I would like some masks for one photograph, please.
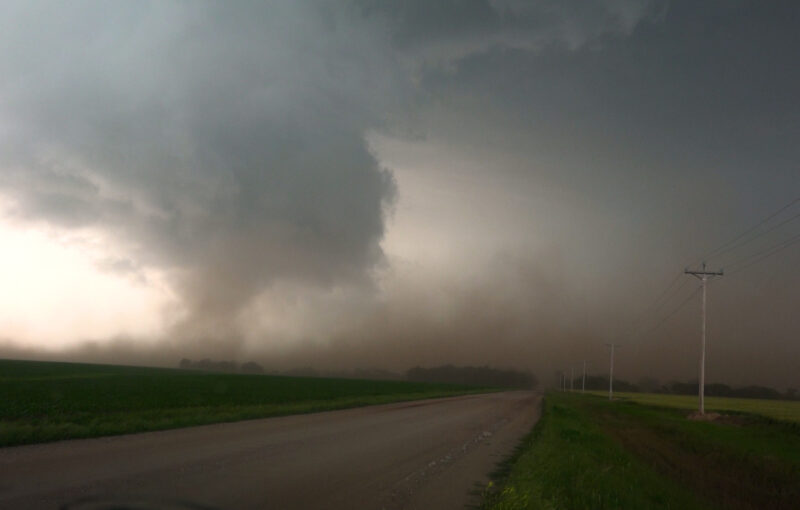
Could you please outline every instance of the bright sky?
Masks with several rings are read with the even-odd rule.
[[[175,299],[170,290],[153,274],[145,281],[108,271],[98,269],[97,260],[110,254],[101,252],[98,234],[66,232],[12,224],[6,220],[0,224],[0,251],[3,261],[0,265],[0,280],[2,287],[0,294],[0,330],[4,337],[26,344],[49,348],[63,348],[80,341],[104,339],[122,335],[150,338],[163,332],[169,306],[175,306]]]

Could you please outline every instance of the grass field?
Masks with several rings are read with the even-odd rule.
[[[376,381],[211,373],[187,370],[65,363],[0,360],[0,446],[156,430],[211,423],[345,408],[407,400],[447,396],[478,391],[474,388],[453,385],[417,383],[397,381]]]
[[[800,401],[749,399],[745,398],[705,397],[706,412],[715,411],[719,412],[730,411],[761,415],[780,420],[800,422]],[[698,408],[698,397],[694,395],[677,395],[642,393],[615,392],[613,397],[643,404],[691,410]],[[602,396],[607,396],[607,392],[586,392]]]
[[[515,509],[622,509],[633,508],[678,509],[703,508],[750,509],[762,508],[781,509],[796,508],[800,497],[800,425],[753,415],[736,415],[719,422],[688,421],[686,410],[645,405],[629,401],[610,401],[594,395],[551,393],[546,396],[541,420],[510,461],[494,486],[487,491],[485,507],[496,510]]]

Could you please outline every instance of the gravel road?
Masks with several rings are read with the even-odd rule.
[[[540,396],[530,392],[509,392],[381,405],[338,411],[205,426],[159,432],[0,449],[0,509],[57,509],[69,503],[68,508],[104,508],[98,501],[144,501],[148,504],[134,508],[172,508],[170,501],[187,501],[218,509],[458,509],[481,501],[476,492],[484,487],[495,464],[505,458],[539,418]],[[74,503],[81,500],[96,501],[79,506]]]

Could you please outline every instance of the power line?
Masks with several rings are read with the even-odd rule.
[[[701,289],[699,286],[694,292],[693,292],[683,301],[674,309],[667,315],[661,319],[658,323],[644,332],[638,335],[641,337],[646,336],[657,330],[661,326],[675,315],[695,296],[696,296]]]
[[[682,272],[678,272],[669,284],[648,307],[644,309],[633,323],[632,332],[636,330],[646,315],[653,311],[655,311],[660,307],[658,306],[662,300],[681,278],[683,274]]]
[[[704,415],[704,395],[705,373],[706,330],[706,314],[707,284],[709,279],[723,276],[723,271],[707,271],[705,261],[700,270],[692,270],[686,269],[685,273],[693,276],[701,280],[702,297],[701,355],[699,365],[699,413]]]
[[[653,308],[652,313],[655,314],[662,308],[669,303],[684,289],[690,280],[683,280],[683,282],[665,299],[657,307]],[[645,328],[637,328],[639,327],[633,329],[630,336],[636,336],[640,337],[649,334],[654,328],[647,329],[645,333],[640,332]],[[644,321],[640,321],[639,326],[642,326],[646,324]],[[683,271],[678,275],[683,277]],[[664,321],[662,320],[656,327]]]
[[[609,382],[609,400],[613,400],[613,378],[614,362],[614,358],[615,348],[620,346],[618,345],[620,344],[610,343],[605,345],[610,347],[610,359]]]
[[[727,249],[722,251],[715,256],[719,257],[739,247],[746,245],[755,240],[769,233],[794,220],[800,218],[800,213],[790,217],[766,230],[759,233],[741,242],[734,245]]]
[[[585,393],[586,370],[586,362],[584,359],[583,364],[583,368],[582,383],[581,394]]]
[[[669,283],[646,308],[641,311],[632,323],[628,337],[641,338],[649,335],[657,330],[685,307],[687,303],[709,284],[714,282],[713,276],[721,275],[721,272],[706,272],[704,268],[702,271],[692,271],[678,272]],[[712,257],[721,257],[751,243],[756,240],[799,218],[799,212],[769,227],[765,231],[760,229],[789,209],[800,203],[800,197],[796,197],[759,221],[754,225],[721,245],[708,252],[701,261]],[[760,250],[732,264],[733,268],[728,274],[735,274],[772,256],[800,242],[800,234],[780,243],[771,246],[764,250]],[[703,280],[703,286],[696,289],[667,314],[650,327],[645,329],[649,315],[657,319],[658,312],[677,297],[690,280],[684,280],[680,285],[676,286],[684,273],[692,274]],[[700,408],[702,413],[703,407],[701,402]]]
[[[676,288],[673,292],[669,293],[681,279],[684,275],[684,270],[679,270],[667,286],[650,305],[643,310],[632,323],[632,326],[625,337],[639,336],[638,332],[646,323],[646,317],[651,314],[656,314],[664,306],[673,300],[687,284],[688,280],[682,280],[681,285]],[[684,265],[692,263],[694,259],[688,259]]]
[[[630,336],[635,335],[640,338],[649,335],[657,330],[679,312],[702,290],[703,295],[702,304],[701,354],[699,368],[700,375],[699,392],[699,412],[704,413],[705,346],[706,326],[706,298],[707,286],[715,281],[717,276],[722,276],[722,271],[707,271],[704,261],[701,270],[679,272],[649,306],[640,313],[632,325]],[[701,260],[713,257],[719,257],[737,250],[799,218],[800,213],[796,213],[764,229],[763,227],[786,211],[800,203],[800,197],[797,197],[762,219],[754,225],[738,235],[707,253]],[[727,271],[729,275],[738,273],[800,242],[800,234],[756,252],[734,262],[732,271]],[[696,289],[654,325],[643,331],[643,326],[647,323],[646,319],[651,313],[655,317],[660,310],[678,296],[689,280],[684,280],[682,284],[675,288],[683,273],[694,275],[702,281],[702,285]],[[605,344],[610,347],[609,399],[613,397],[613,372],[615,344]]]
[[[761,220],[755,225],[751,227],[729,241],[709,252],[703,259],[707,259],[713,256],[717,257],[730,252],[737,248],[745,245],[773,231],[787,223],[800,217],[799,213],[766,230],[746,239],[742,242],[738,242],[762,226],[788,209],[800,202],[800,197],[792,200]],[[649,306],[642,311],[633,322],[630,332],[627,336],[633,336],[637,331],[645,322],[645,318],[651,313],[655,314],[661,308],[672,300],[680,291],[685,286],[685,282],[671,294],[670,292],[683,275],[683,271],[679,271],[668,285]],[[687,264],[691,263],[694,259],[690,259]]]
[[[714,256],[718,256],[719,252],[727,248],[732,244],[735,243],[752,232],[761,227],[761,226],[791,207],[800,202],[800,197],[797,197],[760,221],[755,225],[732,239],[711,251],[701,258],[701,260],[706,260]]]
[[[766,249],[753,254],[732,264],[735,268],[729,272],[729,275],[737,274],[745,269],[762,261],[786,249],[799,242],[800,242],[800,234],[787,240],[772,246]]]

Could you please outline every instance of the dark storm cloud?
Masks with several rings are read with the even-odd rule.
[[[790,176],[799,155],[797,146],[788,142],[800,133],[796,92],[800,86],[800,71],[796,65],[800,38],[795,28],[800,12],[793,2],[673,2],[657,17],[646,18],[626,37],[602,39],[569,52],[563,47],[548,47],[534,55],[524,51],[498,50],[473,54],[461,60],[456,71],[426,73],[424,87],[445,102],[447,114],[460,119],[445,126],[452,131],[465,125],[461,138],[490,136],[502,149],[518,153],[528,145],[528,152],[548,161],[566,162],[570,168],[564,179],[578,175],[593,187],[628,186],[620,177],[631,177],[636,186],[644,179],[656,178],[663,191],[676,178],[709,179],[724,175],[727,186],[758,186],[764,171],[775,177]]]
[[[628,344],[630,378],[652,370],[662,377],[691,377],[696,363],[699,308],[693,300],[683,312],[645,336],[627,335],[631,323],[685,264],[698,264],[703,254],[739,233],[800,193],[800,146],[792,141],[800,138],[800,108],[796,91],[800,89],[800,39],[795,28],[800,12],[796,2],[670,2],[669,9],[636,25],[626,37],[604,37],[576,49],[551,45],[534,52],[511,48],[495,48],[463,57],[455,68],[432,70],[424,75],[421,85],[440,101],[437,109],[424,116],[433,143],[469,154],[496,173],[512,173],[519,192],[534,197],[539,204],[531,207],[532,223],[563,251],[569,274],[564,283],[583,284],[594,321],[593,341],[567,355],[562,363],[602,350],[602,341],[622,341]],[[748,272],[723,278],[715,287],[710,323],[715,339],[709,369],[713,376],[746,383],[761,379],[776,384],[799,384],[795,373],[781,360],[798,359],[797,322],[785,309],[796,300],[798,251],[786,251]],[[715,267],[728,267],[760,246],[756,244],[708,261]],[[770,244],[797,234],[797,223],[791,223],[765,237]],[[685,295],[658,311],[665,316]],[[601,310],[597,303],[612,303],[618,311]],[[649,315],[648,326],[659,322],[660,316]],[[547,352],[556,351],[546,340]]]
[[[41,220],[64,227],[93,226],[104,228],[134,245],[139,262],[180,270],[180,286],[194,318],[205,317],[224,332],[225,323],[254,293],[278,277],[306,279],[323,285],[364,278],[364,270],[380,260],[384,208],[394,195],[391,173],[381,168],[363,141],[364,130],[376,125],[385,108],[402,95],[402,81],[393,76],[380,35],[366,25],[318,6],[289,2],[263,4],[59,3],[29,3],[3,6],[2,106],[1,111],[3,168],[0,183],[14,201],[12,214],[20,220]]]
[[[3,167],[0,183],[13,200],[12,215],[21,220],[40,220],[64,227],[97,226],[132,244],[137,264],[151,264],[174,270],[193,319],[203,320],[192,334],[223,334],[228,322],[250,298],[277,278],[302,279],[321,285],[363,279],[366,271],[381,259],[384,209],[394,196],[393,179],[369,151],[363,136],[414,97],[406,70],[395,62],[408,45],[423,49],[451,39],[457,47],[465,37],[471,41],[456,56],[497,43],[508,26],[516,26],[528,7],[512,4],[496,6],[485,2],[393,4],[334,6],[325,3],[285,2],[227,4],[205,3],[5,3],[2,15],[4,47],[1,114]],[[564,11],[547,3],[542,11]]]
[[[384,258],[380,245],[396,192],[391,170],[383,168],[364,137],[371,133],[414,134],[407,138],[441,151],[417,152],[413,144],[400,159],[418,165],[442,174],[443,188],[487,174],[530,203],[496,225],[521,246],[533,241],[551,250],[471,267],[457,283],[438,273],[395,284],[389,291],[344,292],[347,303],[309,305],[301,323],[320,321],[321,335],[302,337],[278,354],[267,348],[275,337],[261,339],[264,365],[340,367],[355,364],[402,369],[405,365],[454,362],[525,366],[533,358],[541,371],[593,352],[595,366],[603,363],[602,342],[617,339],[674,270],[797,195],[800,127],[798,9],[793,2],[591,1],[522,0],[408,1],[356,0],[352,2],[190,3],[5,3],[0,18],[0,186],[12,202],[12,217],[70,228],[92,226],[115,235],[122,249],[100,264],[107,271],[135,274],[148,265],[167,270],[191,315],[170,335],[204,339],[193,353],[168,340],[154,354],[124,340],[75,352],[92,359],[165,360],[194,353],[235,358],[242,335],[240,314],[260,298],[274,304],[286,284],[301,305],[327,289],[369,287]],[[770,330],[771,351],[800,356],[789,340],[797,329],[786,309],[794,288],[771,280],[760,288],[776,302],[720,298],[717,317],[755,317],[748,327],[714,326],[731,341],[715,345],[727,364],[709,368],[727,377],[743,373],[743,346],[760,330]],[[664,374],[692,375],[696,362],[678,354],[695,349],[696,315],[688,314],[669,324],[661,339],[640,339],[626,351],[640,356],[640,373],[661,366]],[[486,179],[476,179],[473,207],[489,217],[506,206],[502,198],[488,198]],[[785,366],[768,382],[783,384],[793,378]],[[486,236],[479,221],[462,227]]]
[[[800,37],[795,28],[800,12],[795,2],[673,2],[659,16],[641,21],[627,37],[607,38],[571,51],[551,46],[536,53],[499,49],[462,58],[456,71],[426,73],[423,86],[443,105],[427,119],[442,144],[457,144],[499,154],[494,168],[505,168],[527,178],[532,189],[545,187],[579,203],[565,208],[554,202],[549,210],[552,217],[574,216],[577,209],[584,209],[588,224],[574,224],[574,239],[582,240],[596,232],[618,226],[617,258],[625,265],[652,271],[649,262],[681,264],[697,257],[797,195],[800,146],[792,141],[800,137],[800,111],[796,91],[800,89]],[[709,261],[727,265],[730,259]],[[620,273],[608,271],[610,281]]]
[[[529,50],[538,50],[548,45],[564,46],[574,49],[597,38],[629,33],[642,19],[660,16],[666,4],[657,0],[612,0],[577,2],[506,0],[426,1],[394,2],[390,0],[364,0],[357,2],[368,15],[384,16],[389,20],[388,29],[396,46],[422,59],[433,59],[435,64],[445,60],[457,60],[476,53],[482,53],[491,48],[519,48]]]

